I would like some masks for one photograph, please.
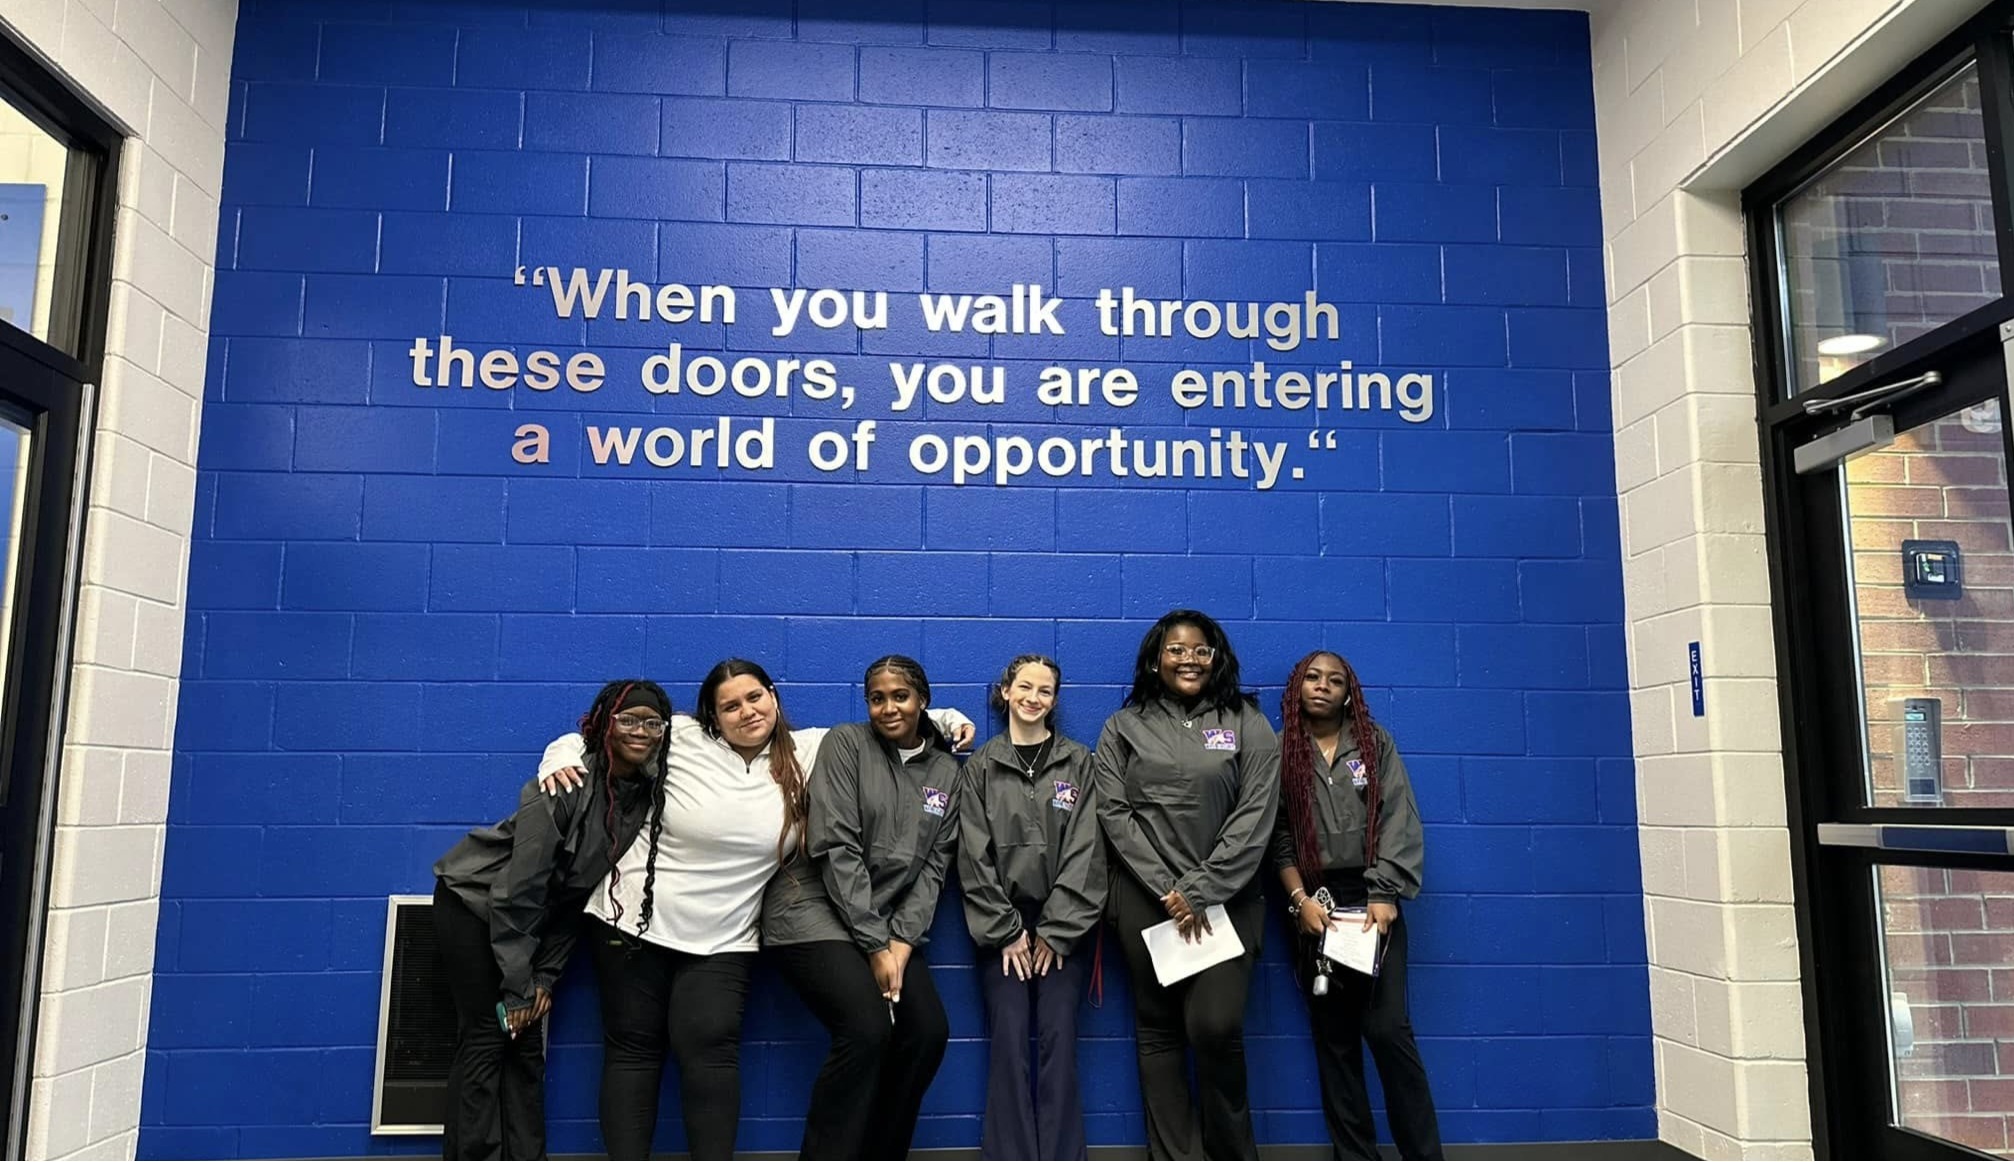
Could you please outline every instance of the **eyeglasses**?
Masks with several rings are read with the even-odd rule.
[[[655,716],[640,716],[625,714],[617,714],[611,719],[613,726],[627,733],[653,738],[661,736],[666,728],[665,719]]]
[[[1208,645],[1192,647],[1178,643],[1165,646],[1163,652],[1169,658],[1179,662],[1193,657],[1197,662],[1211,662],[1218,651]]]

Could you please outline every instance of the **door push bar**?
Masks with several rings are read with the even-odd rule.
[[[1820,844],[1826,846],[1943,854],[2014,855],[2014,828],[1979,826],[1944,825],[1822,823],[1816,828]]]

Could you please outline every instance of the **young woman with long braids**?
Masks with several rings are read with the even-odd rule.
[[[780,865],[809,863],[799,853],[808,813],[807,776],[829,732],[821,728],[792,729],[768,672],[752,660],[730,659],[717,663],[701,682],[695,716],[672,715],[666,735],[666,765],[659,810],[650,815],[647,842],[633,845],[616,869],[614,890],[597,894],[589,907],[604,1032],[600,1117],[605,1149],[617,1158],[650,1157],[667,1050],[678,1057],[688,1152],[696,1160],[733,1155],[740,1112],[740,1034],[750,974],[758,952],[765,896]],[[568,734],[549,744],[540,772],[549,791],[569,789],[578,782],[582,739]],[[969,739],[972,723],[956,710],[939,711],[945,729]]]
[[[1424,848],[1420,816],[1406,769],[1387,730],[1374,721],[1354,668],[1333,652],[1317,651],[1304,657],[1291,672],[1282,700],[1281,782],[1283,803],[1272,846],[1272,862],[1289,897],[1289,909],[1302,946],[1294,963],[1305,988],[1325,929],[1337,922],[1312,893],[1325,887],[1336,908],[1365,907],[1364,930],[1377,926],[1384,946],[1375,977],[1340,968],[1331,973],[1326,995],[1308,997],[1325,1118],[1337,1158],[1378,1158],[1371,1106],[1364,1079],[1363,1044],[1368,1041],[1383,1087],[1394,1140],[1402,1159],[1437,1159],[1443,1156],[1435,1106],[1407,1013],[1407,933],[1398,900],[1414,898],[1421,887]]]
[[[547,796],[536,779],[524,785],[516,812],[494,826],[475,829],[436,863],[433,921],[457,1018],[457,1047],[449,1075],[443,1158],[544,1158],[545,1152],[543,1017],[550,1007],[551,991],[573,947],[580,911],[592,895],[612,900],[620,894],[620,860],[654,811],[663,781],[665,723],[673,711],[667,694],[654,683],[630,678],[605,685],[579,723],[585,750],[583,794],[558,800]]]
[[[764,940],[784,974],[831,1036],[831,1048],[814,1084],[799,1157],[807,1159],[901,1159],[908,1155],[923,1099],[946,1051],[949,1026],[923,951],[957,833],[959,769],[944,735],[927,715],[931,687],[919,663],[893,654],[871,663],[863,678],[869,721],[833,728],[820,750],[810,787],[806,851],[811,858],[785,867],[763,917]]]
[[[1263,932],[1263,894],[1257,878],[1273,828],[1279,790],[1277,737],[1252,697],[1239,688],[1239,663],[1221,626],[1202,612],[1178,609],[1163,616],[1141,639],[1131,692],[1104,728],[1092,759],[1100,820],[1123,872],[1111,877],[1112,908],[1135,999],[1136,1047],[1151,1158],[1256,1158],[1243,1040],[1243,1014]],[[1158,981],[1142,935],[1146,929],[1171,918],[1186,938],[1208,932],[1207,908],[1223,905],[1245,953],[1164,988]],[[1190,1098],[1185,1056],[1193,1048],[1201,1118]]]
[[[980,1156],[987,1159],[1084,1159],[1087,1151],[1077,1067],[1076,1020],[1099,918],[1107,896],[1107,861],[1089,778],[1090,753],[1054,728],[1061,669],[1046,656],[1030,654],[1013,658],[991,692],[991,704],[1004,716],[1008,730],[982,746],[965,767],[958,862],[968,929],[981,955],[981,988],[991,1033],[991,1057]],[[1030,1032],[1038,1045],[1035,1082],[1030,1087]]]

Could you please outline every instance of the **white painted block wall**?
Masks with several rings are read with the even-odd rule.
[[[115,227],[114,284],[61,787],[38,1037],[26,1141],[27,1157],[132,1158],[136,1150],[195,482],[195,455],[203,387],[236,0],[3,0],[0,21],[127,132]]]
[[[1739,190],[1983,5],[1973,0],[1597,0],[1593,11],[1594,75],[1609,297],[1617,478],[1621,499],[1629,657],[1661,1137],[1703,1158],[1811,1158],[1802,1000],[1786,819]],[[1702,643],[1707,716],[1692,716],[1687,643]]]

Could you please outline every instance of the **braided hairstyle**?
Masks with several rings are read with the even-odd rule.
[[[948,753],[953,753],[952,741],[944,735],[927,713],[930,702],[930,686],[923,668],[915,659],[901,655],[886,655],[870,664],[863,677],[863,687],[872,682],[876,675],[885,672],[892,672],[900,676],[922,698],[923,706],[918,725],[920,735],[927,745],[934,746]]]
[[[613,768],[613,717],[637,696],[649,703],[668,721],[673,711],[670,698],[660,686],[645,679],[621,679],[607,683],[577,723],[584,742],[585,764],[591,775],[600,775],[604,793],[604,825],[611,838],[607,895],[614,923],[620,923],[624,910],[616,891],[620,881],[619,859],[622,854],[612,842],[617,830],[617,808],[615,782],[610,776]],[[648,779],[652,801],[650,838],[653,852],[662,826],[666,758],[670,736],[666,730],[636,776]],[[651,910],[656,860],[650,859],[646,874],[642,920],[637,927],[640,933],[647,925]]]
[[[721,738],[717,701],[719,688],[729,679],[745,676],[754,678],[774,701],[774,716],[769,744],[769,771],[784,799],[785,819],[778,841],[779,863],[796,858],[796,851],[785,852],[793,834],[802,832],[808,818],[808,799],[806,778],[795,752],[792,730],[769,674],[758,663],[745,659],[731,658],[720,662],[708,672],[699,689],[695,717],[705,731],[714,738]]]
[[[1060,704],[1060,689],[1062,682],[1060,667],[1056,661],[1044,654],[1028,653],[1016,657],[1010,661],[989,692],[989,703],[1004,721],[1011,721],[1011,713],[1006,694],[1021,669],[1028,665],[1039,665],[1047,667],[1055,677],[1057,697],[1044,720],[1044,726],[1054,731]]]
[[[1282,697],[1281,773],[1284,796],[1295,847],[1295,862],[1305,884],[1319,885],[1324,870],[1317,832],[1313,786],[1315,746],[1302,712],[1300,689],[1309,667],[1320,658],[1334,659],[1344,673],[1343,711],[1364,768],[1366,820],[1364,831],[1364,862],[1367,870],[1375,865],[1382,788],[1377,767],[1378,749],[1377,730],[1354,668],[1338,654],[1319,649],[1303,657],[1292,670]]]

